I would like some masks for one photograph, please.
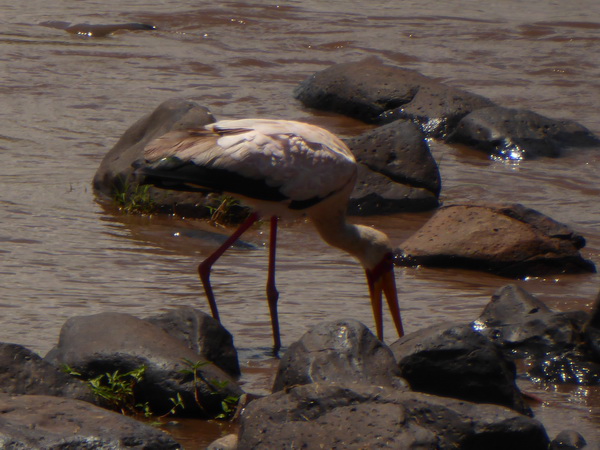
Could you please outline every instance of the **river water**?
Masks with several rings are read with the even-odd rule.
[[[170,97],[190,98],[209,108],[217,118],[270,117],[312,121],[346,137],[366,130],[368,126],[344,117],[305,109],[292,96],[293,88],[307,76],[330,65],[373,56],[489,98],[504,106],[527,108],[551,117],[575,120],[600,135],[600,5],[597,0],[549,1],[396,1],[350,2],[313,0],[272,3],[265,1],[235,2],[83,0],[8,2],[0,0],[0,90],[3,96],[0,117],[0,341],[20,343],[44,355],[56,341],[62,323],[71,316],[118,310],[142,316],[158,313],[181,304],[206,308],[195,266],[216,244],[202,234],[204,230],[227,233],[202,222],[178,218],[128,216],[96,200],[90,182],[101,160],[128,126]],[[476,200],[520,202],[569,225],[588,239],[583,255],[600,265],[599,149],[577,150],[562,158],[509,163],[494,161],[474,150],[430,142],[443,179],[442,201],[447,203]],[[344,254],[323,244],[307,223],[285,225],[280,235],[278,279],[283,344],[288,346],[316,322],[351,317],[373,326],[362,270]],[[267,392],[277,362],[268,356],[271,335],[264,296],[266,227],[249,232],[246,240],[257,245],[255,250],[233,250],[219,262],[212,277],[224,325],[233,333],[240,352],[247,391]],[[496,289],[512,281],[465,270],[403,268],[396,271],[407,332],[444,320],[467,321],[475,319]],[[552,436],[566,427],[580,430],[589,441],[600,442],[600,391],[597,387],[545,386],[522,382],[522,386],[545,401],[534,409]],[[585,274],[523,280],[516,282],[557,310],[589,309],[600,287],[598,274]],[[425,223],[431,212],[356,219],[386,231],[397,244]],[[123,31],[103,38],[66,33],[64,23],[112,24],[131,22],[151,23],[157,31]],[[224,430],[187,424],[175,434],[191,448],[201,445]],[[386,317],[387,341],[394,339],[392,322]]]

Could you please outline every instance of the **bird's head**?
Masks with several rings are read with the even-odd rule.
[[[378,339],[383,340],[382,305],[382,297],[385,295],[395,326],[400,338],[404,335],[398,302],[394,271],[394,256],[391,244],[388,238],[384,233],[369,227],[361,227],[360,233],[365,242],[369,242],[368,247],[361,256],[361,263],[365,270],[377,332]]]

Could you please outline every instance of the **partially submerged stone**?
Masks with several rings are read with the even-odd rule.
[[[174,98],[161,103],[155,110],[141,118],[127,129],[115,145],[105,156],[95,174],[93,181],[93,185],[95,192],[105,199],[114,200],[119,194],[131,198],[139,191],[140,181],[139,175],[135,173],[134,163],[142,159],[145,146],[152,140],[161,136],[167,132],[192,128],[197,128],[215,121],[214,117],[208,109],[188,100]],[[206,208],[202,209],[196,206],[209,203],[206,194],[170,191],[149,187],[147,194],[152,203],[165,212],[172,213],[176,211],[180,214],[191,216],[206,216],[210,213]]]
[[[475,110],[460,120],[456,128],[448,138],[450,142],[462,143],[484,151],[491,155],[502,159],[521,160],[543,156],[550,157],[562,156],[567,148],[572,147],[600,146],[600,139],[580,124],[569,120],[555,120],[524,109],[514,109],[495,106]]]
[[[66,364],[87,379],[118,371],[123,374],[145,366],[144,379],[135,386],[136,400],[142,404],[148,402],[153,414],[160,415],[169,412],[173,406],[173,400],[180,396],[185,408],[176,410],[178,414],[189,416],[212,417],[223,413],[222,402],[228,397],[239,397],[243,392],[235,380],[184,343],[170,335],[161,328],[148,322],[127,314],[117,313],[102,313],[96,315],[71,317],[62,327],[58,344],[45,358],[56,364]]]
[[[518,278],[564,273],[596,272],[593,262],[584,259],[579,251],[585,244],[585,240],[573,230],[532,209],[516,204],[509,205],[493,204],[463,204],[443,207],[420,229],[399,246],[397,263],[401,265],[419,266],[459,267],[487,271],[507,277]]]
[[[537,421],[500,406],[490,405],[477,405],[467,402],[420,393],[399,391],[393,388],[381,386],[350,385],[330,383],[314,383],[307,385],[293,387],[254,401],[248,405],[241,417],[239,448],[394,448],[403,449],[414,448],[435,449],[439,448],[486,449],[524,448],[532,450],[546,450],[549,440],[543,426]]]
[[[582,311],[554,312],[541,301],[523,289],[515,285],[506,285],[496,292],[478,319],[474,321],[473,327],[492,342],[510,358],[526,358],[527,377],[534,380],[555,383],[566,383],[588,385],[600,384],[600,358],[594,352],[593,342],[587,332],[591,316]]]
[[[444,137],[454,129],[459,120],[473,110],[493,105],[492,101],[478,95],[442,84],[415,71],[387,65],[377,58],[367,58],[360,61],[333,65],[310,76],[295,89],[294,94],[304,105],[317,109],[333,111],[371,123],[383,124],[400,119],[408,119],[417,123],[428,136]]]
[[[78,400],[42,395],[16,395],[0,394],[0,448],[5,449],[132,449],[162,449],[166,450],[183,448],[172,437],[159,429],[118,413],[112,412]]]
[[[505,108],[497,105],[490,99],[446,85],[415,71],[387,65],[377,58],[371,57],[358,61],[333,65],[310,76],[295,89],[294,95],[306,106],[322,110],[332,111],[362,120],[368,123],[385,124],[399,119],[414,121],[427,136],[464,144],[483,150],[500,159],[521,159],[539,156],[561,156],[568,147],[600,146],[600,139],[580,124],[567,120],[557,120],[545,117],[528,110]]]
[[[588,315],[584,311],[560,312],[554,312],[543,302],[519,286],[511,284],[497,290],[478,318],[474,321],[474,325],[477,330],[505,351],[507,355],[517,358],[532,356],[541,356],[550,352],[562,352],[573,349],[578,344],[582,328]]]

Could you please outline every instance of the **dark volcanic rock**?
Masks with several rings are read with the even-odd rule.
[[[416,391],[481,403],[491,403],[508,407],[524,414],[532,414],[530,409],[524,402],[520,392],[515,383],[516,371],[514,363],[503,355],[500,349],[485,337],[475,331],[468,325],[441,324],[419,330],[402,338],[390,346],[398,363],[402,377],[408,381],[412,389]]]
[[[361,214],[382,213],[412,210],[426,210],[438,206],[438,197],[441,187],[440,177],[438,167],[429,150],[423,134],[412,122],[399,120],[390,124],[377,128],[345,141],[359,163],[359,173],[356,187],[350,199],[349,214]]]
[[[596,299],[588,320],[584,326],[584,337],[587,345],[591,352],[595,357],[596,360],[600,361],[600,291]]]
[[[449,137],[448,141],[463,143],[485,151],[492,155],[505,159],[522,159],[543,156],[556,157],[561,156],[567,147],[580,146],[600,146],[600,140],[584,127],[572,121],[564,120],[555,120],[540,115],[528,110],[514,109],[495,106],[476,110],[461,119],[457,127]]]
[[[42,395],[30,395],[14,396],[0,393],[0,449],[84,449],[88,450],[103,449],[178,449],[182,447],[166,433],[151,426],[144,424],[126,416],[99,408],[82,401]]]
[[[453,130],[461,118],[476,109],[493,106],[493,102],[483,97],[442,84],[415,71],[384,65],[378,58],[368,58],[361,61],[334,65],[310,76],[295,89],[294,96],[308,107],[336,112],[360,119],[366,122],[383,124],[399,119],[409,119],[420,125],[423,130],[428,136],[443,137]]]
[[[493,405],[478,405],[453,399],[412,392],[402,392],[392,388],[379,386],[343,385],[323,383],[315,383],[307,385],[294,387],[254,401],[248,405],[241,417],[239,448],[358,448],[441,449],[460,448],[465,450],[510,449],[546,450],[549,441],[543,426],[535,420],[519,414],[509,409]]]
[[[105,155],[94,177],[93,184],[95,192],[110,199],[114,199],[117,193],[125,192],[134,193],[140,181],[134,170],[133,163],[143,158],[143,149],[152,140],[170,131],[201,127],[215,121],[211,111],[191,101],[180,99],[171,99],[162,103],[151,113],[143,117],[126,130],[114,147]],[[150,187],[149,193],[155,204],[167,212],[176,211],[187,216],[208,216],[208,210],[204,208],[196,208],[198,204],[205,204],[210,201],[205,194],[169,191]]]
[[[585,332],[588,316],[584,311],[554,312],[538,299],[521,288],[513,285],[508,285],[498,290],[473,325],[480,333],[486,336],[502,349],[509,358],[527,358],[527,375],[533,379],[556,383],[570,383],[591,385],[600,383],[600,359],[594,354],[592,346]]]
[[[212,362],[230,375],[236,377],[240,375],[240,370],[237,352],[233,344],[233,337],[219,322],[200,310],[188,307],[180,307],[158,315],[144,319],[158,326],[175,338],[185,343],[191,350]]]
[[[234,379],[214,365],[157,326],[127,314],[115,313],[104,313],[96,315],[73,317],[64,324],[61,330],[58,346],[49,352],[45,359],[57,364],[67,364],[88,379],[118,370],[122,373],[128,372],[146,366],[145,378],[135,386],[135,396],[139,403],[149,402],[152,412],[159,415],[168,412],[173,405],[170,399],[181,395],[185,407],[179,414],[210,417],[222,412],[221,402],[228,396],[240,396],[243,392]],[[200,363],[197,369],[198,381],[194,381],[194,374],[186,360],[193,364]]]
[[[488,205],[469,204],[447,206],[439,209],[433,217],[419,230],[399,246],[397,263],[401,265],[414,265],[460,267],[488,271],[503,276],[516,278],[563,273],[595,272],[595,265],[581,256],[579,249],[585,245],[585,240],[571,229],[536,211],[517,204],[507,205]]]
[[[83,382],[65,373],[55,366],[42,359],[39,355],[20,345],[5,343],[0,343],[0,392],[10,394],[48,395],[53,396],[73,398],[93,403],[95,399],[91,389]]]
[[[559,433],[550,443],[549,450],[576,450],[581,449],[586,447],[587,443],[583,436],[579,433],[575,431],[569,430],[564,430]]]
[[[556,313],[530,293],[515,285],[508,285],[499,289],[492,297],[480,316],[474,323],[475,328],[506,351],[507,355],[514,357],[521,358],[528,356],[542,356],[550,352],[562,352],[573,349],[579,341],[582,327],[588,315],[582,311]]]
[[[398,369],[392,353],[389,348],[375,337],[366,326],[356,320],[343,320],[341,321],[318,324],[302,336],[300,340],[292,344],[281,359],[274,383],[273,391],[279,391],[293,386],[323,381],[344,383],[349,385],[353,383],[405,387],[404,383],[398,376]]]

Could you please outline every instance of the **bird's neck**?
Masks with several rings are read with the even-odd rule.
[[[370,242],[363,235],[362,230],[362,226],[350,224],[346,220],[345,212],[341,211],[335,214],[331,214],[327,216],[326,220],[320,220],[319,217],[311,217],[313,223],[322,238],[327,244],[340,249],[350,254],[358,259],[364,266],[366,265],[365,256]]]

